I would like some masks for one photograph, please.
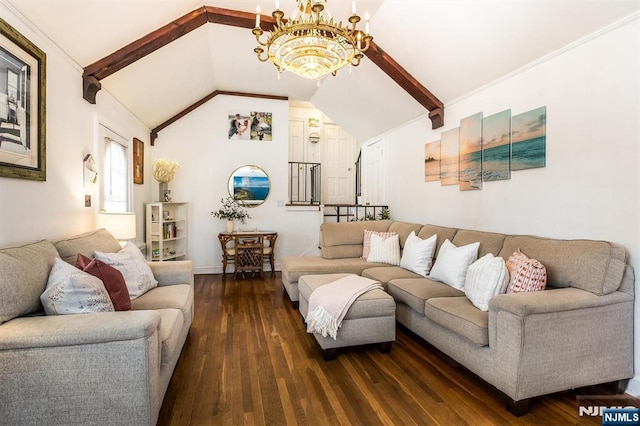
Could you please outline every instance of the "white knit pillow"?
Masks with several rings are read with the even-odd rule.
[[[429,278],[445,283],[459,290],[463,290],[468,267],[477,259],[477,254],[479,246],[479,242],[469,244],[461,247],[457,247],[447,239],[441,246],[434,265],[430,273]]]
[[[483,311],[488,311],[488,304],[490,299],[496,295],[504,293],[509,283],[509,274],[503,257],[495,257],[493,254],[489,253],[470,265],[467,272],[464,288],[465,294],[472,304]]]
[[[123,249],[116,253],[112,253],[94,252],[95,258],[119,270],[124,277],[131,300],[135,299],[151,289],[156,287],[158,283],[144,257],[138,248],[133,244],[128,242]]]
[[[402,268],[409,270],[422,276],[426,277],[432,265],[432,261],[435,250],[437,238],[437,235],[435,234],[429,238],[424,240],[416,236],[415,232],[413,230],[407,238],[404,247],[400,264]]]
[[[41,294],[40,299],[47,315],[54,315],[77,314],[97,312],[113,312],[114,308],[108,293],[101,280],[73,266],[59,258],[55,258],[54,263],[50,273],[45,291]]]
[[[380,236],[372,233],[371,238],[370,251],[366,262],[371,262],[391,264],[396,266],[400,264],[400,253],[399,236],[396,234],[386,238]]]

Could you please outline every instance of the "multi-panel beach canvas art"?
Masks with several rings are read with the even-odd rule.
[[[459,128],[455,128],[441,134],[441,164],[440,179],[441,185],[455,185],[459,183]]]
[[[511,143],[511,110],[506,110],[483,119],[483,180],[487,181],[510,180]]]
[[[434,141],[436,142],[425,143],[425,182],[434,181],[440,180],[440,141]]]
[[[509,109],[484,118],[481,112],[462,119],[459,127],[441,133],[441,140],[425,144],[425,182],[440,180],[441,185],[458,185],[461,191],[482,189],[484,182],[510,179],[512,171],[546,167],[546,107],[541,107],[513,116]]]
[[[460,120],[459,149],[459,186],[460,190],[477,190],[482,189],[482,151],[483,147],[482,140],[482,135],[483,113],[478,113]]]
[[[541,107],[512,117],[512,159],[511,170],[521,170],[535,168],[545,167],[546,163],[546,107]]]

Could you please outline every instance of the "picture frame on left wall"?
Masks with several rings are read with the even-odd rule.
[[[0,18],[0,76],[4,76],[0,80],[0,177],[19,178],[46,182],[46,120],[45,116],[46,96],[46,54],[34,44],[5,21]]]
[[[133,141],[133,184],[144,184],[144,142],[134,136]]]

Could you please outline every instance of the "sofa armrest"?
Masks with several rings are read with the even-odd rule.
[[[526,293],[517,293],[503,294],[493,297],[489,303],[489,311],[506,311],[522,317],[527,315],[536,314],[569,311],[569,310],[590,308],[610,305],[629,301],[633,301],[633,296],[622,292],[616,292],[605,295],[599,296],[584,290],[573,288],[563,288],[557,289]]]
[[[516,401],[563,390],[626,379],[633,376],[633,319],[634,297],[626,293],[616,292],[601,296],[575,288],[564,288],[538,292],[498,295],[489,301],[489,344],[495,360],[499,360],[499,370],[492,379],[492,384]]]
[[[187,260],[183,261],[153,262],[148,262],[149,265],[155,277],[158,282],[158,286],[163,286],[181,284],[190,284],[192,288],[194,285],[193,261]]]
[[[122,311],[71,315],[42,316],[17,318],[6,323],[0,325],[0,351],[9,350],[69,346],[86,345],[141,339],[149,337],[158,330],[160,322],[160,315],[154,311]]]

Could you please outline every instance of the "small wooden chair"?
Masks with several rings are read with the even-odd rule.
[[[274,273],[275,271],[275,263],[274,259],[275,253],[275,245],[277,238],[277,234],[271,234],[269,235],[265,235],[264,239],[263,254],[263,258],[265,261],[268,260],[271,268],[271,272]]]

